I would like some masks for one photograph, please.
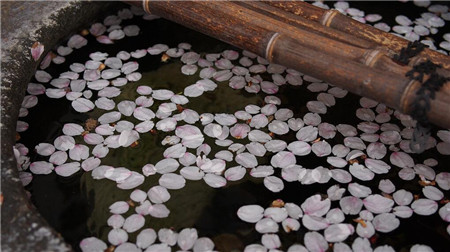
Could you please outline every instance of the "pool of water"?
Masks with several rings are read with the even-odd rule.
[[[210,237],[218,251],[243,251],[248,244],[261,243],[261,234],[255,230],[255,224],[245,222],[236,214],[241,207],[247,205],[257,205],[267,209],[277,199],[301,205],[313,195],[319,194],[324,201],[327,196],[327,189],[334,185],[346,188],[349,184],[330,179],[323,183],[284,182],[284,189],[278,192],[267,189],[262,178],[252,177],[248,167],[245,176],[237,181],[228,181],[224,187],[213,188],[202,180],[194,181],[188,180],[181,190],[169,190],[171,199],[164,203],[171,213],[165,218],[156,218],[146,215],[144,228],[159,230],[167,227],[179,233],[183,228],[196,228],[199,237]],[[118,190],[116,182],[106,179],[94,179],[91,172],[81,170],[68,177],[59,176],[55,172],[45,175],[33,174],[33,180],[26,187],[34,204],[42,215],[76,250],[80,250],[80,241],[87,237],[96,237],[108,243],[108,235],[112,228],[106,224],[111,215],[109,208],[116,201],[127,201],[131,208],[121,216],[128,218],[140,204],[130,199],[130,194],[135,188],[146,192],[152,187],[158,185],[161,174],[146,176],[143,182],[131,190]],[[99,51],[114,57],[121,49],[130,52],[151,47],[156,44],[165,44],[170,48],[175,48],[181,43],[190,43],[192,50],[204,57],[208,54],[234,50],[242,57],[242,51],[231,46],[163,19],[143,20],[141,16],[121,21],[121,27],[133,24],[140,26],[139,36],[117,40],[111,45],[97,43],[95,36],[87,35],[88,45],[66,56],[63,64],[54,64],[44,70],[54,77],[68,70],[73,62],[86,63],[91,53]],[[36,153],[33,148],[40,143],[51,143],[62,134],[63,127],[67,122],[82,125],[90,118],[97,119],[107,111],[95,108],[85,113],[77,113],[67,99],[50,99],[45,94],[38,96],[39,105],[29,109],[29,114],[21,119],[30,125],[29,129],[20,133],[20,143],[28,147],[30,162],[48,161],[48,157]],[[306,103],[317,99],[319,93],[329,93],[333,86],[303,75],[303,85],[278,85],[279,91],[275,94],[282,102],[276,107],[292,110],[291,118],[301,118],[305,123],[312,118],[320,118],[319,123],[310,122],[314,128],[322,121],[333,125],[348,124],[355,127],[363,121],[354,114],[360,106],[360,97],[348,93],[343,97],[334,97],[335,105],[327,107],[326,113],[311,113]],[[142,77],[136,81],[130,81],[120,88],[120,95],[111,98],[116,104],[124,100],[133,101],[140,96],[136,91],[139,86],[150,86],[153,90],[164,89],[172,90],[176,94],[185,94],[185,88],[199,80],[200,67],[193,76],[184,74],[180,71],[184,64],[177,57],[162,60],[161,54],[129,59],[138,63]],[[389,233],[377,232],[368,239],[372,248],[387,244],[397,251],[408,251],[413,244],[425,244],[437,251],[445,251],[450,241],[447,225],[436,212],[431,216],[414,215],[410,218],[400,218],[400,226]],[[194,110],[198,113],[229,114],[245,110],[247,105],[265,106],[268,94],[262,91],[251,93],[244,89],[232,89],[227,81],[214,80],[218,87],[213,91],[208,91],[197,97],[189,97],[189,103],[180,106],[169,115],[179,114],[184,109]],[[174,131],[153,130],[142,134],[134,147],[110,148],[108,154],[101,159],[101,165],[122,167],[141,174],[145,165],[159,163],[167,146],[161,143],[166,137],[174,135]],[[410,191],[418,198],[424,198],[418,175],[408,181],[401,179],[397,173],[402,169],[392,164],[389,173],[376,174],[374,179],[365,181],[354,177],[352,181],[370,188],[373,194],[382,194],[378,188],[380,180],[389,179],[395,186],[395,190],[404,189]],[[398,9],[403,3],[385,3],[371,5],[367,3],[351,2],[350,6],[365,10],[366,14],[373,12],[382,14],[384,22],[393,24],[395,16],[405,12],[412,19],[425,10],[410,4],[406,9]],[[431,157],[439,163],[431,169],[437,174],[447,172],[446,165],[450,160],[449,156],[442,155],[433,147],[421,154],[410,154],[416,164],[421,164]],[[305,234],[311,232],[302,223],[297,231],[287,232],[280,227],[278,234],[282,245],[278,248],[285,251],[293,244],[304,244]],[[337,168],[328,163],[326,157],[318,157],[312,151],[309,155],[295,157],[297,164],[310,170],[320,166],[332,170]],[[211,148],[208,158],[213,159],[215,153],[228,148],[217,145],[214,138],[205,136],[204,143]],[[344,142],[345,136],[336,131],[336,137],[326,138],[319,135],[319,141],[325,140],[331,147]],[[283,135],[272,134],[272,138],[282,140],[289,143],[297,140],[296,131],[291,130]],[[270,165],[275,153],[269,152],[256,159],[259,165]],[[390,164],[389,156],[395,151],[403,152],[396,142],[381,160]],[[443,200],[435,200],[440,208],[445,206],[449,190],[436,185],[444,194]],[[346,215],[343,221],[356,227],[356,215]],[[401,121],[392,114],[389,123],[395,124],[400,130],[404,128]],[[356,231],[343,241],[351,246],[358,237]],[[127,120],[135,125],[142,122],[132,116],[122,116],[121,120]],[[138,231],[128,233],[128,242],[135,243]],[[249,138],[238,139],[228,136],[235,143],[249,144]],[[264,71],[258,75],[264,80],[271,81],[272,75]],[[151,107],[155,113],[159,105],[168,101],[155,100]],[[226,163],[226,169],[240,165],[234,159]],[[443,28],[435,35],[437,44],[442,42]],[[435,134],[442,129],[432,128],[432,136],[440,143],[442,141]],[[282,178],[282,168],[275,168],[273,176]],[[339,200],[333,200],[330,205],[331,209],[340,207]],[[82,136],[74,136],[76,143],[85,144]],[[203,131],[204,125],[198,121],[192,124]],[[97,90],[93,90],[92,102],[99,98]],[[188,152],[197,155],[198,150],[188,148]],[[239,65],[239,58],[230,61],[235,65]],[[246,85],[250,90],[253,84],[247,80]],[[179,121],[177,126],[187,125],[185,121]],[[321,85],[323,90],[310,91]],[[236,120],[243,124],[251,122],[244,120]],[[94,146],[86,144],[91,152]],[[268,132],[266,124],[261,130]],[[392,4],[392,8],[384,8],[388,4]],[[269,114],[269,121],[275,120]],[[155,124],[161,119],[154,118]],[[252,63],[258,64],[256,57]],[[345,196],[351,195],[347,190]],[[35,78],[31,82],[38,83]]]

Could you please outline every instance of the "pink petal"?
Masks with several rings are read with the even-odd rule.
[[[251,169],[250,174],[253,177],[266,177],[272,175],[274,172],[274,170],[272,166],[259,166]]]
[[[155,168],[158,173],[163,174],[173,172],[177,170],[179,166],[179,162],[172,158],[166,158],[162,160],[155,164]],[[180,146],[181,146],[181,144],[177,144]]]
[[[346,240],[348,236],[354,233],[354,228],[352,225],[348,224],[333,224],[325,229],[324,233],[325,239],[329,242],[340,242]]]
[[[236,162],[246,168],[252,168],[257,166],[258,164],[257,160],[255,156],[249,153],[244,153],[246,152],[236,155],[235,160]]]
[[[427,216],[432,214],[436,212],[438,208],[438,203],[432,200],[428,199],[417,199],[419,200],[415,200],[411,205],[412,210],[413,209],[416,214]]]
[[[247,143],[246,147],[249,152],[254,155],[260,157],[264,156],[266,152],[265,146],[257,142],[252,142],[248,144]]]
[[[83,252],[98,251],[103,251],[107,249],[107,245],[101,240],[95,237],[87,237],[89,238],[85,238],[79,243],[80,247]]]
[[[272,207],[268,207],[270,208],[265,209],[264,213],[264,217],[267,217],[273,219],[274,221],[279,223],[286,219],[288,217],[288,213],[286,209],[284,208]]]
[[[374,217],[373,221],[372,222],[375,229],[376,230],[380,232],[386,233],[390,232],[394,230],[400,225],[400,221],[396,218],[394,214],[390,213],[383,213]]]
[[[186,228],[182,230],[181,231],[178,235],[178,237],[177,242],[179,247],[183,250],[187,250],[191,249],[194,245],[195,241],[197,240],[198,236],[197,230],[194,228]]]
[[[155,204],[151,206],[150,205],[149,212],[152,217],[159,218],[165,218],[170,215],[170,210],[163,204]],[[160,239],[161,241],[161,236]]]
[[[316,232],[307,232],[304,237],[304,243],[307,249],[312,252],[317,252],[326,251],[328,248],[328,243],[325,239],[320,233]]]
[[[64,177],[68,177],[72,175],[80,170],[80,163],[78,162],[72,162],[70,163],[66,163],[55,167],[55,172],[59,175]]]
[[[372,249],[369,240],[366,238],[363,239],[363,238],[358,237],[353,241],[352,248],[353,251],[372,251]]]
[[[121,215],[115,214],[111,216],[110,216],[107,221],[108,226],[112,227],[113,228],[121,228],[123,225],[125,221],[125,220]]]
[[[359,184],[355,182],[356,183],[350,183],[348,186],[348,190],[352,195],[356,197],[361,198],[369,196],[372,192],[370,188]]]
[[[156,169],[154,165],[150,164],[147,164],[142,167],[142,171],[144,176],[148,176],[156,174]]]
[[[156,44],[151,47],[147,49],[148,53],[151,55],[155,55],[159,54],[168,50],[170,48],[167,45],[163,44]]]
[[[409,167],[413,167],[414,166],[414,162],[410,155],[407,154],[403,152],[393,152],[390,156],[390,161],[392,164],[401,168]]]
[[[291,152],[285,151],[281,151],[272,157],[271,161],[271,165],[276,168],[278,167],[283,168],[289,167],[290,166],[296,164],[296,160],[295,155]]]
[[[222,187],[226,185],[226,180],[224,177],[214,174],[210,173],[206,173],[204,177],[203,178],[204,180],[209,186],[214,188],[218,188]]]
[[[302,128],[297,132],[296,137],[297,139],[301,141],[308,142],[312,141],[316,139],[318,134],[318,130],[316,127],[312,126],[307,126]]]
[[[259,221],[259,220],[263,218],[264,209],[261,206],[257,205],[247,205],[239,208],[237,212],[238,217],[242,220],[249,223],[255,223]]]
[[[166,188],[161,186],[153,186],[147,193],[150,200],[154,203],[163,203],[169,200],[170,199],[170,195]]]
[[[413,198],[413,194],[410,192],[403,189],[400,189],[393,194],[393,198],[397,204],[401,206],[405,205],[409,205],[412,202]]]
[[[352,177],[350,173],[345,170],[341,169],[334,169],[332,170],[331,171],[331,177],[338,182],[343,183],[349,183],[352,179]]]
[[[331,165],[338,168],[342,168],[346,166],[348,163],[347,161],[341,158],[337,157],[329,156],[331,157],[327,157],[327,162]]]
[[[442,188],[444,190],[449,190],[450,188],[450,173],[448,172],[440,172],[440,173],[436,175],[435,180],[441,189]]]
[[[395,186],[392,182],[391,180],[387,179],[382,179],[384,180],[380,180],[378,188],[383,192],[389,194],[394,192],[395,190]]]
[[[92,151],[92,155],[97,158],[101,158],[105,157],[108,153],[109,151],[108,147],[104,146],[101,144],[97,145],[96,145]]]
[[[122,182],[118,183],[117,187],[121,189],[127,190],[128,189],[132,189],[137,187],[143,183],[145,179],[145,177],[139,173],[132,171],[131,174],[132,175],[128,177]]]
[[[69,152],[69,156],[72,160],[79,161],[86,159],[89,157],[89,149],[87,146],[78,144],[75,144],[74,148],[70,149]]]
[[[214,117],[215,121],[221,125],[224,126],[230,126],[236,123],[237,121],[237,120],[234,115],[230,114],[226,114],[222,113],[220,114],[216,114]]]
[[[148,252],[171,252],[171,247],[164,243],[160,244],[154,244],[148,247],[145,251]]]
[[[267,233],[277,233],[279,228],[278,223],[277,223],[273,220],[270,218],[263,218],[257,222],[255,226],[255,230],[262,234]]]
[[[245,176],[246,172],[246,169],[241,166],[236,166],[227,169],[224,174],[225,178],[230,181],[237,181],[241,179]]]
[[[122,229],[112,229],[108,234],[108,241],[113,245],[119,245],[127,241],[128,239],[128,234]]]
[[[63,135],[58,137],[54,140],[54,145],[56,149],[63,151],[66,151],[73,148],[75,146],[75,142],[74,138],[70,136]]]
[[[145,220],[143,216],[138,214],[133,214],[126,218],[126,219],[124,223],[123,228],[126,232],[131,233],[132,233],[138,230],[144,226],[145,222]]]
[[[220,82],[228,80],[233,76],[233,73],[229,70],[220,70],[222,71],[218,71],[213,74],[213,77],[216,81]]]
[[[391,167],[383,161],[381,160],[377,160],[368,158],[363,162],[365,162],[365,166],[371,170],[373,172],[377,174],[383,174],[387,173],[390,169]]]
[[[157,235],[155,231],[151,228],[145,228],[147,229],[143,229],[137,236],[136,240],[136,244],[139,248],[144,249],[145,249],[155,242],[157,237]]]
[[[127,202],[123,201],[117,201],[109,206],[110,212],[110,213],[117,214],[122,214],[127,212],[129,208],[129,206]]]
[[[100,97],[104,97],[111,98],[116,97],[120,95],[121,91],[120,89],[116,87],[112,87],[108,86],[98,92],[98,96]]]
[[[135,189],[130,195],[130,199],[136,202],[140,202],[141,203],[145,201],[147,197],[147,194],[143,191],[139,189]]]
[[[170,246],[174,246],[177,243],[178,233],[177,233],[170,229],[165,228],[161,228],[158,232],[158,239],[162,242]]]
[[[214,247],[214,245],[213,241],[209,238],[205,237],[201,237],[196,240],[194,244],[193,251],[199,251],[197,252],[205,251],[203,252],[209,251],[213,251]]]
[[[35,148],[36,151],[39,155],[44,156],[49,156],[55,152],[55,147],[53,145],[46,143],[39,143]]]
[[[174,130],[176,128],[177,122],[174,118],[170,118],[170,117],[159,121],[156,123],[156,127],[157,129],[165,132],[169,132]]]
[[[341,199],[339,203],[341,208],[344,213],[345,214],[349,214],[354,215],[359,213],[360,212],[363,205],[363,201],[360,199],[356,197],[352,196],[346,196]]]
[[[301,207],[302,208],[304,213],[309,215],[316,216],[320,216],[318,217],[325,215],[328,211],[330,209],[331,203],[329,199],[321,200],[321,196],[317,194],[310,197],[305,200]]]
[[[279,192],[283,190],[284,189],[284,185],[282,180],[277,177],[273,176],[267,176],[269,177],[265,177],[263,182],[266,188],[273,192]]]
[[[281,246],[281,242],[279,236],[276,234],[264,234],[261,239],[261,242],[266,248],[271,249],[275,249],[280,247]]]
[[[171,173],[166,173],[161,176],[159,180],[159,184],[164,187],[168,189],[174,189],[174,190],[183,188],[185,185],[185,179],[181,176],[177,174]]]
[[[331,154],[331,146],[325,141],[321,141],[313,144],[311,150],[317,155],[315,156],[321,157],[326,156],[330,154]]]
[[[34,61],[38,61],[41,55],[43,54],[44,50],[44,45],[39,42],[36,42],[32,45],[31,50],[32,57]]]
[[[364,166],[357,163],[351,164],[349,170],[352,175],[357,178],[364,181],[372,180],[374,176],[374,173],[370,170],[365,167]]]
[[[388,198],[382,196],[378,194],[374,194],[367,197],[363,200],[363,205],[364,203],[365,208],[371,212],[376,214],[389,212],[392,208],[394,204],[394,201]]]

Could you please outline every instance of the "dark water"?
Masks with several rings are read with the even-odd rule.
[[[218,189],[211,188],[202,181],[188,181],[182,190],[170,190],[171,198],[165,205],[172,211],[168,218],[160,219],[146,216],[146,226],[156,230],[172,226],[176,231],[186,227],[195,227],[201,236],[211,237],[219,251],[243,250],[246,245],[260,242],[260,234],[254,230],[254,224],[245,223],[237,218],[236,210],[243,205],[258,204],[265,208],[274,200],[279,198],[299,205],[308,197],[317,193],[324,194],[329,187],[338,183],[316,184],[304,186],[298,183],[285,182],[285,189],[278,193],[269,192],[262,184],[262,179],[251,178],[248,174],[242,180],[228,183],[224,188]],[[33,181],[27,188],[31,193],[31,199],[45,219],[77,250],[79,241],[87,236],[96,236],[106,241],[109,229],[105,222],[110,216],[108,207],[117,200],[127,200],[132,190],[119,190],[116,183],[108,180],[93,180],[90,173],[81,171],[68,178],[64,178],[53,173],[49,175],[34,175]],[[88,46],[66,57],[66,63],[46,69],[54,77],[67,70],[69,65],[74,62],[85,63],[90,52],[101,51],[114,55],[122,48],[128,52],[149,47],[157,43],[164,43],[173,48],[180,42],[187,42],[193,45],[192,50],[201,53],[218,53],[226,49],[236,49],[231,46],[162,19],[149,21],[138,20],[124,21],[123,25],[133,22],[138,22],[142,33],[138,39],[123,39],[112,45],[98,45],[91,35]],[[50,99],[39,95],[39,106],[32,108],[25,120],[30,123],[30,128],[21,134],[21,141],[31,150],[40,142],[51,142],[62,133],[62,126],[68,122],[82,123],[89,117],[97,118],[101,112],[95,110],[87,114],[75,113],[66,99]],[[397,251],[408,251],[412,244],[427,244],[437,251],[446,251],[450,243],[445,225],[438,215],[428,216],[415,216],[408,219],[401,219],[401,226],[388,234],[377,234],[371,247],[386,244],[392,245]],[[198,75],[186,76],[180,72],[181,63],[176,59],[162,64],[159,56],[148,55],[138,60],[143,79],[127,85],[121,95],[114,98],[116,102],[123,99],[134,100],[138,95],[134,92],[138,85],[150,85],[154,89],[166,88],[178,93],[198,79]],[[249,104],[263,105],[263,94],[256,95],[229,88],[226,83],[219,83],[218,89],[191,100],[186,106],[200,113],[207,112],[233,113]],[[140,171],[143,165],[150,163],[154,164],[162,158],[161,140],[169,134],[160,133],[156,135],[142,134],[137,148],[111,149],[107,157],[102,160],[102,164],[126,167],[131,170]],[[289,108],[294,111],[294,117],[302,117],[307,113],[306,102],[315,98],[317,94],[307,91],[306,83],[301,87],[284,86],[280,88],[281,107]],[[343,99],[337,99],[334,105],[321,120],[333,123],[346,123],[354,125],[360,122],[354,115],[354,111],[359,105],[359,97],[349,94]],[[384,22],[392,22],[399,13],[419,13],[425,11],[410,4],[405,10],[402,3],[350,2],[351,7],[363,9],[368,13],[382,13]],[[354,180],[377,191],[378,180],[388,178],[393,181],[397,189],[404,188],[413,192],[421,192],[416,179],[408,182],[398,179],[397,168],[392,167],[390,174],[376,175],[377,180],[369,182]],[[283,245],[280,249],[286,250],[293,243],[303,243],[303,237],[307,230],[301,227],[298,232],[286,233],[280,230],[279,234]],[[448,169],[449,158],[438,158],[435,152],[427,151],[420,156],[412,155],[417,161],[432,157],[438,159],[439,164],[435,169],[437,173]],[[310,156],[298,158],[298,163],[307,168],[313,168],[319,165],[329,166],[324,160]],[[139,188],[146,192],[151,187],[158,184],[159,174],[148,177]],[[327,141],[332,145],[343,141],[338,133],[336,138]],[[258,158],[258,163],[268,163],[271,156]],[[206,140],[214,154],[217,149],[211,140]],[[354,234],[345,241],[349,244],[358,236]],[[32,161],[43,159],[38,155],[31,155]],[[345,222],[350,224],[355,216],[348,216]],[[131,242],[135,241],[136,232],[128,237]],[[292,140],[296,136],[290,135],[283,140]],[[135,212],[131,207],[125,217]],[[338,202],[333,202],[331,208],[338,207]],[[226,167],[235,166],[233,162]],[[396,6],[387,8],[387,4]],[[388,162],[388,154],[384,161]],[[275,176],[280,172],[277,168]],[[349,114],[349,108],[354,108]]]

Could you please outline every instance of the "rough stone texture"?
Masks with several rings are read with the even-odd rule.
[[[1,1],[1,121],[0,125],[1,131],[1,194],[3,198],[3,203],[0,199],[1,213],[1,251],[71,251],[71,247],[65,243],[61,236],[49,226],[45,220],[39,215],[34,207],[29,201],[20,181],[13,152],[13,147],[16,133],[15,129],[18,116],[18,112],[25,93],[26,87],[37,67],[39,62],[32,61],[30,49],[35,40],[41,42],[45,47],[44,55],[62,39],[68,37],[72,33],[95,18],[97,14],[119,3],[75,1],[29,1],[25,2]]]

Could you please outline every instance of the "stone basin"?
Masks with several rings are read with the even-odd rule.
[[[13,151],[16,133],[15,129],[19,111],[27,85],[37,68],[39,62],[32,60],[30,49],[33,43],[37,41],[45,45],[44,55],[60,41],[67,38],[81,27],[95,19],[97,15],[120,3],[116,2],[59,1],[1,1],[1,125],[1,195],[0,199],[1,213],[1,251],[71,251],[72,249],[54,229],[40,216],[35,207],[31,204],[19,178]]]

